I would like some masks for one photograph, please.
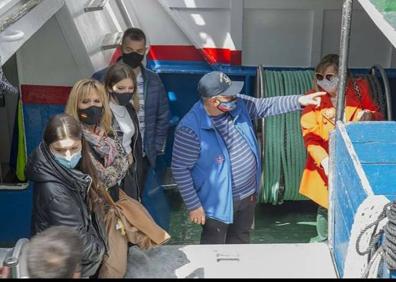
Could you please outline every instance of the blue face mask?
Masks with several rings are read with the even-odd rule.
[[[55,159],[58,163],[66,168],[70,169],[74,169],[76,167],[79,162],[81,158],[81,152],[82,151],[78,152],[69,157],[67,157],[53,153]]]
[[[217,109],[223,112],[229,112],[235,110],[237,106],[237,101],[236,99],[228,102],[223,102],[219,100],[217,100],[221,103],[217,106]]]

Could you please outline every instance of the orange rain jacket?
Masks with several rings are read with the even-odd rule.
[[[301,118],[301,124],[304,141],[307,151],[307,157],[306,166],[301,180],[299,192],[323,207],[328,208],[328,179],[321,165],[321,161],[329,156],[329,134],[335,127],[336,108],[331,103],[330,94],[322,96],[320,107],[316,108],[313,106],[307,106],[303,111]],[[372,100],[369,93],[370,89],[367,80],[360,78],[354,80],[359,88],[360,96],[355,89],[351,80],[348,82],[345,99],[346,103],[344,121],[358,121],[359,113],[364,110],[368,110],[372,112],[373,116],[373,120],[383,120],[383,114],[379,112],[379,108]],[[316,92],[310,89],[309,93]]]

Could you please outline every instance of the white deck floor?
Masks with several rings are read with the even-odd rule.
[[[337,278],[336,273],[328,246],[324,242],[314,244],[261,244],[239,245],[194,245],[182,246],[170,245],[159,247],[149,251],[143,252],[135,248],[130,249],[127,278],[183,278],[187,277],[192,278],[304,278]]]

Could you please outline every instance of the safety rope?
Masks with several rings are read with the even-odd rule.
[[[381,113],[383,113],[386,120],[387,118],[386,103],[387,105],[385,93],[381,84],[377,76],[369,74],[369,75],[362,76],[369,82],[369,83],[371,91],[370,92],[371,97],[374,103],[378,105],[380,109]]]
[[[387,211],[387,215],[388,221],[384,228],[384,240],[383,244],[384,254],[384,258],[387,265],[388,269],[395,270],[396,268],[396,203],[392,201],[392,203]]]
[[[356,242],[356,250],[359,255],[363,256],[368,254],[368,265],[363,274],[362,277],[367,278],[373,264],[374,264],[377,255],[381,255],[381,256],[389,270],[396,270],[396,202],[392,202],[384,206],[383,210],[375,221],[364,228],[359,235]],[[373,228],[370,238],[369,244],[366,250],[360,250],[360,243],[363,236],[366,232]],[[384,227],[377,232],[379,223],[385,219],[388,220]]]
[[[280,204],[285,200],[305,200],[306,198],[299,194],[299,186],[306,159],[306,150],[304,146],[300,122],[300,111],[294,112],[267,118],[265,122],[264,142],[263,146],[264,150],[263,169],[262,180],[263,178],[263,186],[259,198],[259,202],[263,203]],[[313,72],[309,70],[303,71],[264,71],[265,87],[265,97],[283,96],[303,94],[307,92],[312,86],[312,82]]]

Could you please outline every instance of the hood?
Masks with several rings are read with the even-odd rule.
[[[91,178],[87,175],[76,169],[69,169],[65,168],[56,161],[52,154],[49,150],[48,146],[42,142],[33,152],[30,156],[27,163],[26,168],[26,176],[28,180],[35,182],[53,182],[62,184],[62,185],[71,189],[84,190],[90,184]]]

